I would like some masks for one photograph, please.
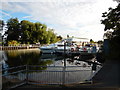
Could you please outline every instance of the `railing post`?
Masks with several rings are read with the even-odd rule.
[[[28,84],[28,65],[26,65],[26,84]]]
[[[66,41],[64,41],[64,59],[63,72],[62,81],[62,85],[66,84],[65,83],[65,75],[66,63],[66,58],[65,60],[66,55],[65,57],[66,51]]]
[[[65,83],[65,71],[66,67],[63,67],[63,72],[62,81],[62,85],[66,84]]]
[[[91,78],[90,83],[93,84],[92,76],[93,74],[93,70],[91,68]]]

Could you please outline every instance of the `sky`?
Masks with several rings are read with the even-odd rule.
[[[20,20],[18,21],[24,20],[28,20],[32,22],[40,22],[47,25],[48,27],[54,29],[54,31],[57,35],[61,35],[63,37],[67,37],[67,35],[76,37],[83,38],[93,39],[94,41],[103,40],[104,29],[104,25],[101,24],[100,20],[102,20],[102,13],[107,12],[109,7],[115,8],[118,4],[118,3],[113,0],[2,0],[0,3],[0,19],[6,21],[11,18],[16,18],[16,17]]]

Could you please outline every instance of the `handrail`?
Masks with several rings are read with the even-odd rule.
[[[59,68],[63,68],[65,66],[46,66],[34,65],[23,65],[15,67],[14,67],[3,69],[1,70],[4,71],[14,69],[22,67],[26,67],[24,68],[29,67],[49,67],[53,68],[51,67]],[[83,68],[91,67],[93,66],[88,65],[90,66],[84,66],[86,67],[82,66],[66,66],[66,68],[81,67],[85,67]],[[43,70],[38,70],[41,71]],[[85,70],[84,68],[83,70]]]
[[[2,70],[2,71],[14,69],[26,66],[27,65],[23,65],[15,67],[14,67],[3,69]]]
[[[19,71],[15,71],[17,72],[8,73],[1,76],[5,76],[18,73],[25,71],[27,70],[21,70]]]
[[[22,71],[23,75],[23,76],[18,77],[23,79],[19,79],[24,81],[23,82],[17,83],[13,86],[13,88],[18,86],[21,85],[23,84],[21,83],[28,84],[35,84],[34,80],[35,82],[36,80],[36,84],[44,84],[45,81],[45,84],[56,84],[54,83],[59,84],[64,84],[62,85],[69,83],[67,82],[71,83],[75,83],[72,81],[66,80],[66,78],[70,78],[72,75],[72,78],[76,81],[74,82],[78,82],[80,80],[79,75],[80,77],[79,72],[83,73],[81,72],[86,71],[88,71],[90,75],[87,75],[90,77],[85,79],[89,80],[87,81],[92,80],[90,79],[94,76],[91,74],[95,74],[91,71],[93,71],[92,68],[86,68],[89,67],[93,67],[89,65],[85,67],[81,66],[65,66],[67,67],[61,66],[48,66],[32,65],[23,65],[21,66],[13,67],[2,70],[3,71],[7,70],[14,69],[21,67],[26,67],[21,69],[23,70],[21,70],[10,73],[9,72],[1,76],[5,77],[10,75],[12,78],[12,74],[14,77],[14,74],[21,73]],[[36,70],[32,69],[32,67],[50,67],[61,68],[63,69],[53,70],[48,70],[50,69],[46,70]],[[36,75],[34,74],[39,75],[40,73],[39,74],[35,74],[38,72],[41,71],[41,74],[42,75],[44,76],[42,78],[46,80],[39,79],[35,79],[37,78],[33,75]],[[74,70],[68,69],[67,71],[67,68],[71,68],[74,67],[79,67],[77,68],[82,67],[86,69],[72,69]],[[57,81],[52,80],[54,81],[52,81],[51,76],[49,77],[50,74],[54,76],[52,77],[58,78]],[[30,80],[33,80],[33,82],[30,82]],[[76,76],[74,75],[75,73],[76,75]],[[68,75],[68,77],[65,76]],[[51,72],[53,73],[48,73]],[[31,68],[29,68],[30,66]],[[99,69],[101,69],[100,67]],[[12,88],[11,86],[10,88]],[[79,73],[76,73],[77,72]],[[47,77],[49,78],[46,78]],[[32,78],[34,79],[31,79]],[[12,82],[12,79],[11,80]]]
[[[55,71],[54,69],[54,71],[50,70],[27,70],[30,71],[38,71],[51,72],[63,72],[63,70],[59,70]],[[90,70],[65,70],[65,72],[71,72],[84,71],[92,71]]]
[[[27,66],[34,67],[59,67],[63,68],[64,66],[45,66],[33,65],[29,65]],[[70,68],[75,67],[85,67],[83,66],[65,66],[67,67],[72,67]],[[90,66],[84,66],[87,67],[93,67],[89,65]]]

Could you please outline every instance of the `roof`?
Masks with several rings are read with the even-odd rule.
[[[64,40],[67,40],[65,41],[72,42],[70,41],[75,42],[89,42],[90,40],[86,38],[68,38]]]

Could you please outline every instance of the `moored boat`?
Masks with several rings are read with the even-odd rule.
[[[72,43],[68,43],[67,41],[63,40],[62,41],[56,42],[56,43],[45,46],[40,47],[40,49],[42,52],[43,53],[52,53],[50,54],[57,53],[64,53],[64,51],[69,52],[72,50],[70,49],[75,49],[76,47],[76,45],[72,45]],[[66,42],[67,42],[67,43],[66,44]]]
[[[40,47],[41,52],[44,53],[49,53],[47,54],[52,53],[50,54],[54,53],[55,53],[55,44],[51,44],[47,46],[44,46]]]
[[[42,52],[43,53],[52,53],[50,54],[55,53],[62,53],[63,55],[64,51],[66,53],[74,53],[72,52],[76,53],[74,52],[79,53],[96,53],[96,51],[98,51],[95,45],[93,45],[86,41],[81,41],[85,39],[78,39],[70,38],[66,38],[68,39],[64,39],[60,41],[53,44],[52,44],[45,46],[40,47],[40,49]]]

